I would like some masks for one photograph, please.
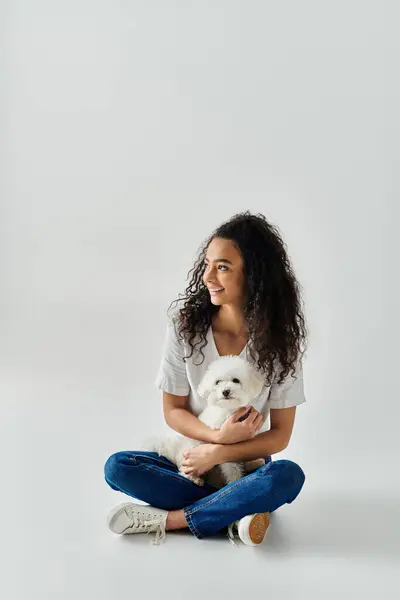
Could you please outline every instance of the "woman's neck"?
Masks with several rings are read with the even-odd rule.
[[[223,333],[237,337],[246,337],[248,333],[248,329],[245,321],[243,312],[235,306],[229,305],[222,305],[218,311],[214,314],[212,323],[214,331],[221,333]]]

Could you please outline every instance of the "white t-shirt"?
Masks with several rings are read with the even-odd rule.
[[[161,362],[155,384],[158,389],[179,396],[189,395],[188,406],[191,412],[197,416],[203,411],[206,405],[206,400],[197,394],[197,388],[210,363],[220,357],[215,342],[211,326],[207,332],[207,345],[202,348],[204,359],[196,347],[191,357],[183,361],[184,356],[188,357],[191,352],[191,348],[188,342],[180,339],[176,332],[172,319],[169,319],[164,343]],[[268,419],[270,409],[283,408],[295,406],[305,402],[302,367],[300,363],[293,378],[290,372],[281,386],[273,381],[270,387],[266,381],[263,391],[251,403],[259,412],[265,415],[265,420],[260,432],[268,430]],[[257,367],[250,356],[247,343],[240,355]]]

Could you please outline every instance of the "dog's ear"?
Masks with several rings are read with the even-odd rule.
[[[203,377],[199,385],[198,384],[197,392],[201,398],[207,398],[211,392],[214,385],[214,379],[212,376],[210,371],[207,371]]]
[[[261,373],[253,367],[250,370],[248,378],[248,383],[247,385],[248,389],[249,401],[257,397],[261,392],[265,384],[265,380],[263,374]]]

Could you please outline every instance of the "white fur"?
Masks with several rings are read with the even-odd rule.
[[[198,417],[203,422],[211,428],[220,429],[223,424],[236,410],[247,405],[261,393],[265,381],[259,371],[242,357],[230,355],[221,357],[211,363],[198,387],[198,394],[207,399],[207,406]],[[186,450],[204,443],[172,433],[153,442],[150,449],[167,458],[177,466],[181,474],[199,485],[204,485],[204,478],[184,474],[182,467],[183,454]],[[247,472],[259,466],[265,462],[261,459],[247,463],[227,463],[215,467],[207,475],[207,482],[218,487],[239,479]],[[224,390],[228,397],[223,394]]]

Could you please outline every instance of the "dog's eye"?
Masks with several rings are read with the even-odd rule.
[[[240,380],[236,378],[233,378],[232,382],[233,380],[233,384],[234,383],[240,384]]]
[[[217,386],[220,382],[220,380],[217,380],[216,383]]]

